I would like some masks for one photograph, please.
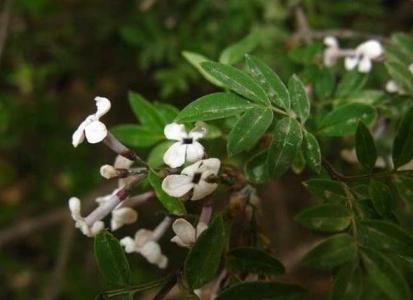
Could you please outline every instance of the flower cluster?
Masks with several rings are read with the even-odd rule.
[[[344,49],[340,48],[338,40],[335,37],[329,36],[324,39],[324,43],[326,46],[323,57],[324,64],[327,66],[332,66],[336,64],[339,58],[344,58],[344,65],[347,70],[352,70],[357,68],[358,71],[362,73],[368,73],[372,68],[372,62],[380,58],[384,53],[382,45],[378,41],[374,40],[369,40],[361,44],[354,49]]]
[[[75,148],[86,139],[89,143],[94,144],[102,141],[111,149],[118,154],[113,165],[105,164],[100,169],[100,173],[105,179],[118,179],[117,187],[112,193],[95,199],[97,207],[84,218],[81,213],[81,201],[75,197],[69,198],[69,208],[76,227],[86,236],[93,237],[105,228],[104,218],[111,214],[110,228],[113,232],[126,225],[135,223],[138,218],[138,213],[134,207],[155,196],[153,191],[134,196],[130,194],[132,187],[143,179],[148,172],[148,168],[136,153],[126,147],[109,132],[104,124],[99,119],[111,109],[111,103],[107,98],[95,97],[97,112],[88,116],[79,126],[72,136],[72,143]],[[219,158],[205,158],[205,149],[199,142],[206,134],[206,127],[199,125],[188,132],[183,124],[172,123],[165,126],[164,133],[167,139],[175,141],[163,155],[163,162],[171,168],[168,175],[162,180],[162,189],[170,196],[184,199],[199,200],[204,198],[214,192],[218,186],[216,182],[221,164]],[[211,205],[204,205],[198,222],[195,227],[182,217],[173,221],[171,217],[166,217],[154,230],[144,229],[139,229],[133,238],[128,236],[121,239],[121,244],[127,253],[135,252],[145,257],[147,261],[161,268],[167,268],[168,258],[164,255],[158,242],[171,226],[175,234],[171,241],[182,247],[190,248],[202,232],[207,229],[211,213]],[[134,163],[143,164],[143,167],[135,167]]]

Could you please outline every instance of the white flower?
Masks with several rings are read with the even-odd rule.
[[[177,141],[164,153],[163,159],[166,164],[172,168],[176,168],[181,166],[187,161],[192,162],[197,161],[203,158],[204,154],[204,148],[197,140],[205,136],[206,132],[205,128],[200,128],[196,127],[188,133],[186,130],[184,125],[175,123],[167,124],[164,129],[164,133],[167,139]]]
[[[137,221],[138,215],[137,211],[129,207],[119,207],[121,208],[117,208],[112,211],[111,224],[111,230],[114,231],[120,228],[124,225],[135,223]]]
[[[112,166],[107,164],[102,166],[101,165],[100,172],[101,176],[107,179],[110,179],[119,176],[119,172]]]
[[[385,86],[385,90],[389,93],[404,93],[404,90],[393,80],[388,80]]]
[[[101,97],[97,97],[95,98],[97,110],[95,114],[90,115],[82,122],[74,133],[72,137],[72,143],[74,147],[76,147],[83,142],[86,136],[87,141],[92,144],[101,142],[107,135],[108,131],[104,123],[100,122],[100,118],[104,115],[110,110],[111,106],[111,102],[107,98]]]
[[[383,54],[383,47],[378,41],[374,40],[370,40],[361,44],[354,50],[354,54],[347,56],[345,60],[345,68],[348,70],[352,70],[357,67],[359,72],[366,73],[370,72],[372,65],[372,60],[376,59]]]
[[[79,199],[75,197],[73,197],[69,199],[69,209],[70,209],[73,220],[75,220],[75,227],[80,229],[83,234],[89,237],[93,237],[94,236],[102,230],[104,229],[104,224],[102,221],[98,220],[92,223],[93,224],[88,224],[87,220],[81,216],[81,203]]]
[[[191,200],[199,200],[211,194],[219,186],[215,183],[210,183],[205,180],[212,175],[217,175],[220,168],[220,160],[216,158],[211,158],[209,159],[199,161],[183,169],[180,175],[169,175],[162,181],[162,189],[171,196],[176,197],[180,197],[192,190],[193,192]]]
[[[413,74],[413,63],[408,66],[409,71]]]
[[[190,248],[195,242],[202,232],[206,230],[208,226],[204,222],[199,222],[196,227],[196,228],[190,223],[186,220],[182,218],[178,218],[180,219],[176,219],[172,225],[172,228],[175,234],[175,236],[170,240],[182,247]]]
[[[153,236],[153,231],[148,230],[144,229],[141,229],[136,232],[134,240],[130,237],[126,237],[120,240],[120,244],[125,248],[125,252],[130,253],[135,252],[139,253],[147,259],[151,263],[156,265],[162,269],[166,268],[168,262],[168,258],[164,255],[163,255],[160,247],[158,243],[152,240]]]
[[[327,46],[323,54],[323,59],[324,65],[328,66],[328,67],[332,66],[336,64],[338,58],[341,56],[339,44],[336,38],[332,36],[328,36],[324,38],[324,44]]]

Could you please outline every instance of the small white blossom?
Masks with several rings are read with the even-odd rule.
[[[411,63],[408,68],[411,73],[413,74],[413,63]]]
[[[81,216],[81,203],[79,199],[75,197],[73,197],[69,199],[69,207],[71,214],[72,217],[75,222],[75,227],[80,229],[83,234],[89,237],[93,237],[94,236],[102,230],[104,229],[104,224],[102,221],[98,220],[92,223],[93,224],[88,224],[87,220],[85,218]]]
[[[157,242],[153,240],[153,231],[144,229],[141,229],[136,232],[134,240],[130,237],[126,237],[120,240],[120,244],[125,248],[125,252],[130,253],[135,252],[139,253],[149,262],[156,265],[162,269],[166,268],[168,262],[168,258],[162,254],[161,248]]]
[[[88,142],[92,144],[98,143],[102,141],[106,137],[108,132],[105,124],[100,121],[100,118],[104,115],[110,110],[111,106],[111,102],[107,98],[101,97],[97,97],[95,98],[97,110],[95,114],[90,115],[82,122],[74,133],[72,137],[72,143],[75,148],[84,141],[85,137]]]
[[[215,183],[210,183],[205,180],[209,177],[218,174],[220,167],[220,160],[216,158],[211,158],[209,159],[201,160],[183,169],[180,175],[169,175],[162,181],[162,189],[171,196],[176,197],[180,197],[186,194],[192,190],[193,192],[191,200],[199,200],[209,195],[214,192],[218,185]]]
[[[385,86],[385,90],[389,93],[398,93],[403,94],[404,92],[404,90],[393,80],[388,80]]]
[[[107,179],[110,179],[118,176],[119,174],[119,172],[113,166],[109,165],[106,164],[106,165],[101,166],[100,171],[101,176]]]
[[[190,223],[186,220],[182,218],[178,218],[180,219],[176,219],[172,225],[172,228],[175,234],[175,236],[170,240],[182,247],[190,248],[195,242],[201,233],[207,229],[208,225],[200,221],[197,225],[196,228]]]
[[[201,127],[197,127],[192,130],[188,133],[186,130],[184,125],[175,123],[171,123],[166,126],[164,130],[164,133],[167,139],[177,141],[164,153],[163,159],[166,164],[172,168],[176,168],[182,166],[186,161],[191,162],[197,161],[203,158],[204,154],[204,147],[197,141],[205,136],[206,132],[205,128]]]
[[[331,36],[328,36],[324,38],[324,44],[326,45],[326,49],[324,50],[323,57],[323,61],[326,66],[330,67],[336,64],[337,60],[341,55],[340,49],[338,41],[335,37]]]
[[[370,40],[361,44],[354,50],[354,54],[350,55],[345,58],[345,68],[348,70],[352,70],[357,67],[359,72],[364,73],[369,73],[372,67],[372,61],[378,58],[384,53],[382,45],[378,41],[374,40]]]

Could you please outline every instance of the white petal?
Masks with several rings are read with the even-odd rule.
[[[148,241],[140,250],[139,252],[151,263],[153,264],[157,263],[160,258],[161,258],[162,254],[159,244],[153,241]]]
[[[151,239],[153,234],[154,233],[150,230],[145,229],[141,229],[137,231],[135,235],[135,242],[137,246],[138,247],[142,247],[143,245],[147,243],[147,241]]]
[[[204,155],[204,148],[201,144],[197,142],[193,142],[193,143],[186,146],[186,160],[189,162],[194,162],[202,159]]]
[[[359,57],[357,56],[349,56],[345,58],[345,66],[346,70],[352,70],[356,67],[359,62]]]
[[[379,41],[374,40],[370,40],[361,44],[356,48],[356,52],[368,57],[371,59],[375,59],[382,55],[383,53],[383,48]]]
[[[170,241],[177,244],[177,245],[181,247],[188,248],[190,247],[190,245],[183,242],[178,236],[174,236]]]
[[[70,208],[72,218],[76,221],[84,218],[81,217],[81,203],[79,199],[75,197],[73,197],[69,199],[69,210]]]
[[[195,141],[204,137],[207,135],[207,126],[205,123],[199,122],[199,124],[193,129],[192,129],[188,135],[191,139],[192,137]]]
[[[337,61],[338,55],[337,49],[331,48],[329,48],[325,50],[323,54],[323,62],[325,66],[330,67],[335,65]]]
[[[193,244],[195,241],[196,235],[195,228],[186,220],[182,218],[178,218],[180,219],[175,220],[172,225],[172,228],[175,233],[184,244],[189,245]]]
[[[413,74],[413,63],[411,64],[410,64],[408,68],[411,73]]]
[[[166,164],[172,168],[176,168],[181,166],[185,163],[187,146],[183,144],[180,143],[182,142],[176,142],[166,151],[163,157],[163,159],[165,163]]]
[[[164,133],[167,139],[180,141],[188,136],[184,125],[182,124],[172,123],[167,125],[166,125],[164,129]]]
[[[163,180],[162,185],[162,189],[169,195],[173,197],[180,197],[184,195],[190,191],[194,185],[192,182],[192,177],[184,175],[169,175]]]
[[[106,125],[99,121],[95,121],[85,127],[85,135],[88,142],[92,144],[98,143],[102,141],[107,135],[107,130]]]
[[[95,222],[92,226],[90,230],[91,236],[94,236],[104,229],[104,222],[100,221],[96,221],[98,222]]]
[[[84,129],[83,127],[82,129],[80,125],[77,130],[73,133],[72,138],[72,144],[75,148],[84,141],[85,136]]]
[[[167,267],[168,263],[168,258],[164,255],[162,255],[159,260],[158,259],[157,266],[161,269],[165,269]]]
[[[217,175],[219,171],[221,163],[219,159],[215,158],[210,158],[201,161],[201,165],[199,166],[199,170],[202,172],[210,171],[213,175]],[[208,176],[210,175],[212,174],[208,174]],[[207,177],[202,176],[205,178]]]
[[[372,67],[372,63],[370,58],[366,56],[364,56],[360,61],[358,65],[358,68],[359,72],[364,73],[369,73]]]
[[[196,227],[196,238],[198,238],[201,234],[203,232],[208,228],[208,225],[202,222],[199,222]]]
[[[392,80],[390,80],[386,83],[385,90],[389,93],[394,93],[399,92],[400,89],[396,82]]]
[[[114,177],[118,176],[118,172],[113,166],[109,165],[103,165],[102,167],[101,165],[100,172],[101,176],[107,179],[110,179]]]
[[[118,155],[115,160],[114,165],[115,168],[124,169],[128,169],[132,166],[133,162],[133,161],[128,159],[121,155]]]
[[[338,40],[333,36],[326,36],[323,41],[325,45],[329,47],[333,47],[338,48],[339,46]]]
[[[120,240],[121,247],[122,245],[125,249],[125,252],[128,253],[135,252],[137,250],[136,247],[135,241],[130,237],[126,237]]]
[[[196,173],[202,172],[200,170],[200,166],[201,166],[203,161],[201,160],[202,161],[198,161],[184,168],[181,172],[181,174],[187,175],[191,177]]]
[[[193,194],[191,198],[191,200],[199,200],[213,193],[218,186],[218,184],[212,183],[207,183],[206,181],[202,180],[199,183],[194,186],[193,190]]]
[[[112,231],[114,231],[120,228],[124,225],[129,224],[135,223],[138,217],[138,216],[137,212],[133,209],[129,207],[124,207],[113,210],[112,212],[111,227]]]
[[[95,97],[96,104],[97,110],[95,116],[96,114],[97,119],[104,115],[109,111],[111,107],[111,103],[110,100],[104,97]]]

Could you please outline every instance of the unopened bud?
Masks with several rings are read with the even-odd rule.
[[[110,178],[118,177],[119,173],[113,166],[109,165],[103,165],[102,167],[101,165],[100,172],[101,176],[107,179],[112,179]]]

